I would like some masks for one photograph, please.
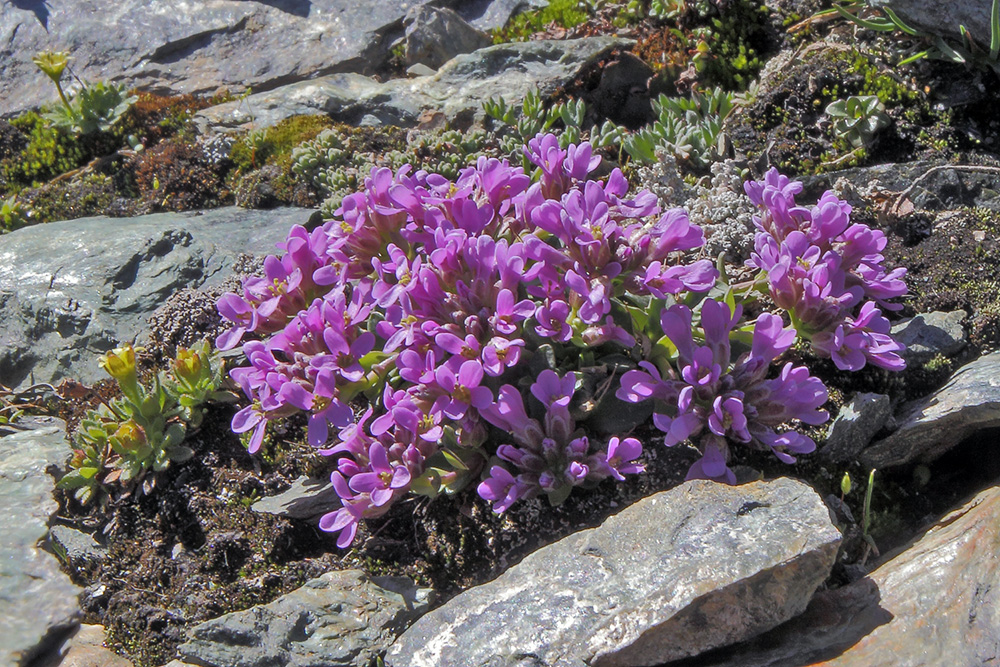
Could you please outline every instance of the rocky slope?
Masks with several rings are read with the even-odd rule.
[[[562,8],[533,29],[535,41],[486,46],[482,31],[500,27],[524,4],[510,0],[359,7],[358,3],[214,0],[169,9],[155,3],[125,3],[101,12],[82,1],[16,2],[0,6],[0,26],[13,55],[0,66],[1,115],[52,102],[54,90],[29,60],[40,49],[69,49],[75,74],[169,94],[254,90],[248,97],[189,102],[176,134],[157,120],[138,154],[122,144],[77,170],[17,192],[23,201],[100,181],[110,194],[85,212],[169,211],[134,217],[89,217],[31,225],[0,236],[0,472],[4,535],[0,621],[0,663],[17,665],[359,665],[589,665],[768,665],[983,664],[1000,649],[995,576],[997,464],[1000,253],[1000,127],[994,119],[997,76],[987,48],[967,64],[931,60],[895,66],[920,39],[868,31],[832,17],[811,17],[824,3],[802,0],[671,3],[678,16],[642,18],[619,2],[592,7],[575,26]],[[887,231],[887,261],[909,268],[910,294],[892,329],[909,346],[906,372],[840,373],[828,360],[809,360],[831,389],[831,425],[814,431],[821,449],[791,466],[750,454],[734,487],[682,479],[695,454],[661,447],[646,414],[615,415],[646,443],[647,473],[553,507],[534,499],[498,518],[475,493],[409,503],[370,523],[355,548],[341,551],[315,521],[340,503],[329,484],[329,462],[304,444],[304,420],[289,419],[261,457],[251,457],[229,429],[232,407],[216,406],[186,441],[196,456],[157,475],[155,488],[122,492],[103,508],[83,507],[53,486],[71,452],[65,437],[84,413],[115,395],[96,360],[124,340],[144,342],[143,372],[152,372],[185,345],[223,330],[213,301],[259,267],[292,224],[318,225],[321,188],[292,171],[291,147],[277,148],[277,132],[300,114],[319,115],[294,142],[303,145],[334,126],[360,153],[405,153],[434,160],[466,139],[421,143],[422,132],[490,130],[481,102],[498,94],[515,106],[535,89],[554,100],[585,99],[590,110],[583,124],[638,126],[652,119],[651,98],[723,82],[742,89],[759,76],[724,121],[722,141],[704,156],[731,166],[712,170],[678,154],[643,167],[625,166],[631,179],[671,204],[684,203],[737,256],[751,207],[739,188],[741,167],[759,174],[773,165],[806,182],[805,202],[831,187],[854,207],[855,219]],[[978,40],[990,33],[986,1],[891,0],[903,19],[963,50],[960,23]],[[857,147],[825,110],[836,99],[877,95],[886,115]],[[269,210],[229,207],[177,212],[205,201],[232,202],[285,204]],[[18,155],[25,141],[15,123],[0,143],[0,160]],[[179,201],[195,187],[191,164],[209,183],[211,197]],[[742,33],[725,21],[753,15],[755,29]],[[503,139],[492,135],[470,151],[497,151]],[[168,148],[193,162],[151,162]],[[701,11],[715,18],[715,34],[702,30]],[[872,467],[879,469],[868,501],[863,494]],[[856,484],[845,496],[840,483],[845,471]],[[247,138],[270,128],[272,144]],[[435,41],[456,47],[428,55]]]

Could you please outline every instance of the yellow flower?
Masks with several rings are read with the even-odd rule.
[[[145,445],[147,441],[144,430],[135,421],[130,419],[122,423],[116,432],[115,436],[122,447],[127,450],[136,451]]]
[[[130,344],[125,346],[113,349],[107,354],[100,357],[99,361],[101,368],[105,370],[110,376],[117,380],[123,387],[127,384],[131,386],[135,384],[136,380],[136,366],[134,349]]]
[[[178,379],[186,380],[192,383],[198,379],[202,371],[202,359],[197,351],[184,348],[178,349],[176,358],[173,365],[174,372]]]
[[[32,58],[33,62],[48,76],[56,83],[60,81],[63,73],[68,64],[69,56],[68,52],[62,51],[44,51],[39,53]]]

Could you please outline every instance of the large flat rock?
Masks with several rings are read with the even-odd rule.
[[[861,453],[860,460],[866,467],[887,468],[916,463],[927,463],[941,456],[967,437],[981,430],[1000,426],[1000,352],[994,352],[961,367],[951,378],[946,385],[929,396],[904,407],[900,428],[887,438],[875,443]]]
[[[580,532],[535,552],[494,581],[469,590],[418,620],[394,645],[386,657],[387,667],[560,666],[639,667],[691,656],[756,635],[800,613],[831,570],[841,537],[822,501],[810,487],[788,478],[733,487],[697,479],[643,500],[607,520],[601,527]]]
[[[0,4],[0,37],[4,46],[0,63],[0,116],[57,101],[55,88],[30,60],[40,50],[69,51],[73,59],[71,66],[79,77],[93,81],[106,79],[165,94],[209,94],[224,86],[237,93],[248,87],[261,91],[335,72],[374,72],[387,60],[392,43],[403,35],[403,19],[411,8],[428,4],[430,0],[410,0],[406,2],[357,2],[350,0],[141,0],[14,0]],[[502,26],[516,8],[532,3],[515,0],[435,1],[434,5],[452,5],[466,19],[482,30]]]
[[[703,667],[788,667],[794,665],[827,665],[839,667],[866,667],[886,665],[902,667],[977,666],[992,664],[1000,653],[1000,562],[995,555],[1000,551],[1000,487],[993,487],[944,517],[915,542],[866,577],[840,589],[818,593],[801,616],[747,644],[699,662]]]
[[[104,377],[96,362],[100,355],[123,341],[130,341],[144,333],[147,318],[177,290],[214,285],[230,276],[233,259],[243,252],[262,255],[276,252],[275,243],[284,240],[291,225],[306,223],[315,212],[307,209],[248,210],[231,207],[200,213],[162,213],[128,219],[99,217],[37,225],[0,236],[0,384],[13,387],[31,382],[53,382],[68,376],[89,383]]]
[[[178,648],[182,660],[207,667],[368,667],[375,656],[385,650],[401,630],[428,609],[432,594],[431,589],[419,588],[405,577],[369,577],[358,569],[327,573],[268,604],[225,615],[198,625],[190,633],[190,640]]]
[[[80,591],[61,570],[55,557],[37,547],[48,533],[48,521],[58,507],[52,496],[54,481],[46,472],[47,466],[64,464],[70,452],[65,436],[65,423],[52,419],[39,419],[32,429],[0,437],[0,582],[0,665],[23,665],[50,648],[49,643],[76,624],[80,611],[77,596]]]
[[[449,118],[482,115],[481,102],[498,95],[515,105],[532,89],[548,95],[571,80],[584,68],[608,56],[612,50],[629,46],[632,41],[614,37],[595,37],[574,40],[525,42],[495,45],[453,58],[434,74],[407,79],[395,79],[382,83],[358,73],[340,73],[249,96],[245,101],[221,104],[199,112],[194,119],[202,132],[208,133],[272,125],[287,117],[303,114],[326,114],[337,120],[353,124],[363,122],[410,127],[417,124],[422,113],[429,110],[442,112]]]

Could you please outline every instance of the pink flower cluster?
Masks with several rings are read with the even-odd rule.
[[[794,454],[813,452],[816,446],[811,438],[792,430],[776,431],[794,418],[813,425],[827,421],[828,413],[820,408],[827,399],[826,387],[804,367],[785,363],[777,377],[768,377],[772,363],[796,341],[795,330],[785,328],[779,316],[767,313],[761,314],[756,321],[749,350],[733,361],[730,338],[740,320],[742,308],[738,305],[733,312],[727,304],[708,299],[701,306],[702,344],[696,344],[693,337],[692,310],[680,303],[662,312],[660,322],[663,333],[677,349],[677,358],[674,366],[667,366],[663,373],[651,362],[641,362],[643,369],[625,372],[617,396],[632,403],[654,398],[661,409],[653,414],[654,425],[665,433],[665,445],[673,446],[687,439],[698,440],[703,456],[688,470],[687,479],[702,478],[735,483],[735,476],[727,465],[730,457],[729,443],[733,442],[772,452],[782,461],[795,462]]]
[[[796,205],[795,197],[804,187],[772,168],[762,181],[750,181],[744,185],[746,193],[762,214],[753,219],[758,229],[755,239],[755,250],[747,264],[761,270],[768,280],[771,296],[777,305],[787,311],[798,334],[811,341],[814,351],[821,356],[831,358],[839,369],[853,371],[861,369],[868,363],[890,370],[901,370],[906,364],[898,354],[906,348],[890,336],[890,325],[879,308],[894,310],[900,307],[888,301],[906,293],[905,268],[886,271],[882,253],[887,241],[883,232],[850,220],[851,206],[828,191],[810,208]]]
[[[600,161],[588,143],[561,148],[553,135],[540,135],[523,150],[540,173],[537,182],[505,161],[481,158],[454,180],[404,167],[394,174],[389,169],[374,169],[363,191],[347,197],[333,220],[310,232],[298,226],[291,231],[282,256],[267,258],[265,278],[246,281],[242,295],[226,294],[218,303],[220,313],[235,325],[216,342],[223,349],[241,342],[250,365],[231,372],[251,402],[232,420],[235,432],[250,432],[250,451],[261,446],[269,421],[298,412],[309,414],[308,442],[339,459],[332,480],[344,506],[323,518],[321,528],[339,533],[339,546],[351,544],[361,520],[381,515],[402,495],[456,490],[475,481],[494,452],[504,463],[493,466],[478,491],[500,512],[517,499],[543,493],[558,499],[572,487],[639,471],[637,441],[613,439],[605,445],[575,435],[565,407],[572,393],[572,373],[559,378],[560,394],[531,434],[503,417],[503,409],[520,416],[525,410],[515,386],[527,360],[542,343],[594,346],[609,343],[633,346],[634,338],[615,317],[618,299],[626,294],[659,297],[712,288],[718,273],[708,260],[677,266],[677,259],[703,243],[703,233],[678,209],[660,216],[655,197],[646,191],[628,199],[628,183],[617,168],[603,180],[590,180]],[[494,447],[488,426],[508,431],[518,444]],[[371,405],[358,420],[351,403],[364,393]],[[544,373],[532,387],[548,387],[553,381]]]

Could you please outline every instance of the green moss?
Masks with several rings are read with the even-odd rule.
[[[286,171],[292,166],[290,158],[293,148],[316,137],[322,130],[332,127],[333,123],[328,117],[316,115],[300,115],[285,119],[271,127],[246,133],[233,147],[231,158],[238,173],[246,173],[267,164],[274,164]]]
[[[925,364],[925,368],[928,372],[933,373],[948,372],[951,367],[951,360],[941,354],[938,354]]]
[[[28,112],[10,121],[12,125],[28,135],[29,143],[20,155],[4,160],[0,169],[3,179],[15,190],[39,185],[59,175],[77,168],[92,157],[104,138],[76,137],[51,127],[36,112]]]
[[[31,220],[35,224],[104,214],[116,196],[112,177],[99,173],[90,173],[77,180],[61,182],[51,186],[42,188],[40,192],[30,200]]]
[[[578,0],[552,0],[547,6],[540,9],[523,12],[510,19],[505,27],[493,31],[493,40],[495,44],[517,41],[527,41],[532,35],[541,31],[551,25],[563,28],[571,28],[581,24],[587,19],[588,15],[586,11],[580,9]]]
[[[876,64],[866,55],[858,51],[854,50],[847,55],[850,71],[864,78],[858,89],[857,95],[873,95],[878,97],[880,101],[888,107],[901,106],[908,106],[919,104],[922,100],[922,95],[886,72],[880,70]]]
[[[697,44],[698,54],[693,58],[704,86],[720,86],[729,90],[743,90],[756,78],[764,64],[762,52],[766,43],[766,23],[768,12],[763,3],[746,0],[737,0],[716,16],[711,18],[708,26],[694,33],[699,40]]]

